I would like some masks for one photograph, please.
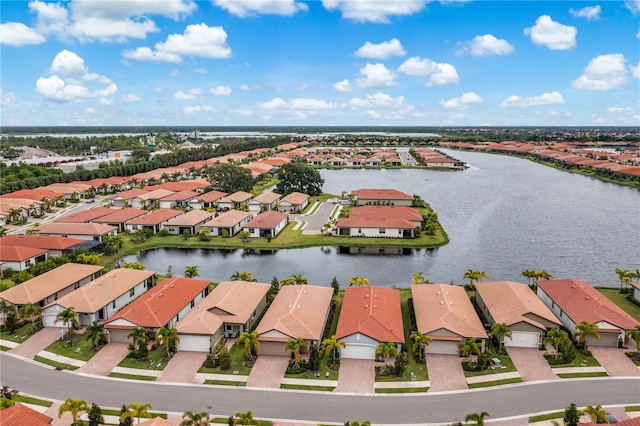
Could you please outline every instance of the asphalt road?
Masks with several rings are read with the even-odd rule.
[[[306,216],[299,215],[298,217],[303,220],[307,221],[307,225],[304,230],[307,231],[316,231],[319,233],[321,230],[323,225],[327,222],[330,217],[333,210],[337,205],[330,202],[323,202],[318,208],[312,215]]]
[[[320,421],[341,423],[353,420],[392,424],[449,423],[463,420],[466,414],[487,411],[493,419],[553,410],[562,410],[572,402],[580,406],[592,405],[637,404],[640,400],[640,378],[627,378],[569,379],[462,392],[419,395],[353,395],[271,390],[259,390],[203,385],[182,385],[163,383],[119,380],[58,371],[3,353],[0,357],[0,383],[26,393],[50,399],[63,400],[68,397],[94,402],[103,407],[116,407],[133,402],[150,402],[154,410],[176,412],[192,411],[197,412],[206,411],[215,415],[226,416],[249,410],[258,418],[283,419],[312,422]]]

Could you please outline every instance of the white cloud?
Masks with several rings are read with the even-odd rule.
[[[104,97],[102,97],[99,102],[99,105],[112,105],[113,103],[114,102],[109,99]]]
[[[374,44],[368,41],[353,54],[357,57],[362,57],[374,59],[387,59],[392,56],[403,56],[407,54],[401,43],[398,39],[394,38],[392,39],[378,44]]]
[[[640,0],[625,0],[625,7],[631,11],[633,15],[640,13]]]
[[[208,70],[204,68],[195,68],[194,71],[197,74],[207,74],[208,72]]]
[[[262,109],[273,109],[282,108],[287,106],[287,103],[281,98],[277,97],[273,99],[272,100],[260,103],[257,104],[257,108]]]
[[[582,75],[571,83],[572,87],[581,90],[598,91],[602,91],[620,88],[627,83],[627,77],[626,60],[622,54],[610,54],[600,55],[590,60]]]
[[[33,29],[21,23],[13,22],[7,22],[9,23],[0,24],[0,44],[2,44],[19,47],[27,45],[35,45],[43,43],[47,40],[45,37],[37,32]]]
[[[396,16],[405,16],[417,13],[424,9],[427,0],[326,0],[322,0],[323,5],[328,11],[339,10],[342,14],[343,18],[352,20],[358,22],[389,23],[389,17]]]
[[[640,29],[636,35],[636,38],[640,38]]]
[[[240,89],[244,91],[261,90],[261,86],[254,84],[242,84],[240,87]]]
[[[444,108],[451,109],[466,109],[475,104],[481,104],[484,102],[483,98],[478,95],[474,92],[465,92],[462,96],[450,99],[446,101],[444,99],[440,100],[439,104]]]
[[[69,15],[67,10],[61,3],[46,3],[38,0],[29,2],[29,8],[31,12],[36,14],[37,16],[36,30],[40,33],[45,35],[52,34],[63,34],[66,28],[69,24]]]
[[[459,81],[459,77],[455,68],[453,65],[446,63],[437,63],[427,58],[423,59],[417,56],[408,59],[402,64],[400,66],[397,71],[410,75],[417,76],[430,76],[430,81],[425,84],[429,87],[434,86],[439,86],[457,84]]]
[[[360,69],[359,74],[361,78],[356,79],[356,84],[363,89],[369,89],[389,87],[397,86],[399,84],[394,81],[396,74],[392,71],[386,68],[385,65],[380,63],[376,64],[367,63],[364,67]]]
[[[307,11],[309,7],[305,4],[294,0],[244,0],[240,1],[236,0],[214,0],[214,4],[229,12],[230,14],[241,17],[255,16],[267,14],[285,16],[291,16],[300,11]]]
[[[122,96],[122,102],[128,103],[135,102],[140,102],[141,100],[140,96],[136,95],[138,94],[129,93]]]
[[[620,114],[625,115],[634,114],[634,109],[630,107],[610,107],[606,109],[606,112],[612,114]]]
[[[370,110],[365,113],[367,117],[374,119],[378,119],[381,118],[381,115],[375,111],[371,110]]]
[[[293,111],[291,116],[287,117],[287,120],[304,120],[308,118],[308,115],[305,113],[298,111]]]
[[[400,107],[404,105],[404,96],[399,96],[394,98],[387,94],[378,92],[374,94],[367,95],[363,98],[352,98],[349,102],[349,106],[356,108],[370,108],[374,107],[381,108],[396,108]]]
[[[177,91],[174,95],[173,98],[177,100],[193,100],[197,98],[198,96],[202,95],[203,91],[201,88],[191,88],[186,91],[186,92],[181,90]]]
[[[553,50],[569,50],[576,46],[576,39],[577,31],[576,27],[564,25],[552,19],[549,15],[541,15],[536,21],[534,26],[529,28],[524,28],[524,34],[529,36],[535,44],[546,47]]]
[[[290,108],[294,109],[309,110],[328,110],[337,108],[338,104],[321,100],[310,98],[297,98],[290,101]]]
[[[534,106],[557,104],[564,104],[565,102],[562,96],[558,91],[553,92],[543,93],[542,95],[523,98],[519,96],[515,95],[510,96],[499,105],[502,108],[524,108]]]
[[[462,113],[456,113],[449,116],[449,119],[454,120],[459,120],[465,118],[465,115]]]
[[[588,6],[580,9],[576,9],[570,8],[569,11],[571,15],[575,17],[584,18],[590,21],[600,20],[600,15],[602,10],[600,5],[596,5],[594,6]]]
[[[511,53],[516,49],[504,39],[499,39],[491,34],[477,35],[473,40],[468,41],[464,43],[462,49],[455,53],[459,55],[468,52],[473,56],[505,55]]]
[[[629,68],[631,74],[633,78],[638,79],[640,79],[640,60],[636,66],[630,65]]]
[[[353,91],[353,86],[351,86],[348,79],[345,79],[339,82],[338,82],[333,85],[334,90],[338,91],[339,92],[349,92]]]
[[[230,87],[226,86],[220,86],[210,88],[210,93],[216,96],[229,96],[232,94],[232,90]]]
[[[401,114],[395,111],[385,114],[385,119],[394,120],[404,119],[406,117]]]
[[[165,42],[160,42],[155,44],[155,50],[148,47],[140,47],[134,50],[126,50],[121,53],[125,58],[144,61],[160,61],[176,63],[182,62],[182,56],[194,56],[215,59],[229,58],[232,54],[231,48],[226,44],[227,34],[222,27],[209,27],[204,23],[199,24],[193,24],[186,27],[184,34],[170,34]]]
[[[219,111],[215,107],[206,105],[197,105],[195,106],[189,107],[185,107],[183,111],[184,114],[188,115],[192,115],[205,112],[206,113],[211,113]]]
[[[13,92],[8,92],[0,89],[1,101],[1,105],[4,106],[12,106],[17,104],[17,99]]]
[[[96,114],[97,112],[94,108],[90,107],[89,107],[85,109],[85,112],[89,114]]]

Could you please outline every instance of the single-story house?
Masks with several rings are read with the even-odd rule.
[[[94,223],[60,223],[54,222],[40,225],[34,229],[38,235],[50,235],[75,238],[85,240],[103,241],[103,237],[117,235],[118,228],[114,226]]]
[[[158,189],[164,189],[173,191],[177,192],[184,191],[194,191],[200,193],[204,192],[204,189],[210,186],[209,182],[203,179],[195,179],[193,180],[183,180],[172,182],[167,182],[157,186]]]
[[[194,236],[202,226],[202,225],[213,217],[215,213],[208,212],[204,210],[193,210],[185,214],[174,218],[162,224],[162,229],[167,230],[170,235],[182,235],[186,233]]]
[[[127,222],[126,225],[127,231],[134,232],[140,229],[147,229],[156,235],[161,230],[161,226],[169,220],[184,214],[184,212],[182,211],[171,209],[159,209],[145,215],[138,217]]]
[[[10,407],[3,409],[0,414],[3,426],[50,426],[53,419],[52,418],[21,403],[18,403]]]
[[[233,338],[237,337],[244,332],[252,329],[255,320],[259,318],[267,304],[271,284],[241,281],[229,281],[219,283],[204,300],[199,303],[176,327],[180,338],[179,350],[202,352],[211,352],[222,337]]]
[[[241,191],[239,191],[218,199],[218,210],[242,209],[244,207],[243,204],[248,203],[249,200],[253,198],[253,194]]]
[[[5,300],[13,305],[20,307],[30,303],[42,307],[75,290],[95,279],[100,276],[104,266],[67,263],[47,272],[6,290],[0,293],[0,300]]]
[[[123,209],[116,210],[109,214],[90,221],[92,223],[96,223],[108,225],[117,227],[119,232],[123,232],[126,228],[126,223],[131,220],[147,215],[148,211],[140,209],[132,208],[125,208]]]
[[[44,249],[10,245],[0,244],[0,261],[4,262],[3,269],[11,268],[15,271],[22,271],[37,263],[45,261],[48,256],[48,250]]]
[[[278,211],[288,213],[302,212],[309,204],[309,195],[297,192],[293,192],[282,198],[278,204]]]
[[[127,343],[131,343],[128,334],[135,328],[142,327],[154,335],[161,327],[173,328],[193,310],[209,293],[210,280],[192,279],[175,277],[166,279],[156,286],[107,319],[104,323],[105,327],[109,333],[109,341]]]
[[[497,323],[505,323],[512,333],[512,338],[504,337],[504,346],[538,348],[542,343],[548,329],[560,327],[561,323],[556,317],[535,294],[530,287],[525,284],[508,281],[496,281],[492,282],[475,282],[477,304],[489,323],[490,328]]]
[[[4,223],[7,224],[14,222],[24,222],[28,219],[29,215],[29,207],[21,204],[23,203],[17,203],[12,199],[6,199],[0,198],[0,211],[5,217]]]
[[[84,285],[49,304],[43,309],[42,318],[44,327],[61,327],[61,322],[55,323],[56,316],[63,310],[73,307],[78,316],[78,320],[81,326],[91,325],[95,321],[102,321],[114,314],[153,287],[155,273],[151,271],[121,268],[115,269]]]
[[[175,208],[182,208],[187,206],[190,201],[196,199],[200,194],[194,191],[179,191],[181,192],[176,192],[159,199],[159,207],[168,209]]]
[[[281,197],[281,195],[273,192],[268,192],[259,195],[248,201],[248,208],[254,215],[262,212],[275,209],[277,204]]]
[[[202,194],[188,202],[189,206],[194,209],[202,209],[217,208],[218,204],[218,200],[228,195],[229,194],[219,191],[214,190]]]
[[[239,210],[231,209],[220,214],[216,217],[205,223],[202,226],[211,230],[211,234],[214,236],[223,236],[225,231],[230,237],[235,235],[243,229],[243,228],[253,217],[252,213]]]
[[[166,197],[175,193],[176,192],[164,189],[157,189],[153,190],[148,190],[130,199],[130,207],[144,209],[152,207],[154,203],[162,198]]]
[[[329,287],[308,285],[291,285],[282,287],[279,292],[255,330],[258,334],[258,340],[260,344],[260,354],[285,356],[287,354],[284,348],[290,339],[303,338],[308,345],[317,345],[321,343],[333,295],[333,289]]]
[[[111,205],[118,208],[131,207],[131,200],[139,196],[148,192],[150,192],[145,189],[136,188],[117,193],[109,196],[106,199],[110,201]]]
[[[431,284],[427,285],[412,285],[411,290],[416,323],[419,332],[432,338],[432,342],[425,349],[425,353],[459,355],[458,346],[462,340],[473,338],[482,345],[482,349],[484,353],[484,342],[487,338],[487,334],[480,319],[477,314],[474,307],[462,286],[443,284]]]
[[[356,199],[356,205],[359,206],[368,204],[391,203],[394,205],[403,206],[411,206],[413,202],[413,196],[394,189],[361,189],[350,192]]]
[[[560,320],[567,329],[573,332],[577,324],[584,321],[590,324],[597,324],[600,340],[588,337],[588,345],[599,346],[616,346],[619,339],[626,340],[626,331],[634,329],[639,323],[591,285],[587,282],[573,279],[557,279],[553,280],[537,280],[537,295],[542,301]]]
[[[98,206],[88,210],[77,213],[72,214],[55,220],[55,222],[64,223],[87,223],[95,220],[110,214],[116,212],[117,210],[102,206]]]
[[[341,349],[341,358],[374,359],[377,347],[381,343],[394,343],[400,352],[401,345],[405,342],[399,290],[390,288],[372,287],[346,288],[336,332],[336,338],[344,342],[346,346]]]
[[[58,257],[69,254],[75,250],[77,246],[84,242],[84,240],[73,238],[54,236],[28,235],[17,234],[10,234],[0,238],[0,245],[10,246],[11,245],[48,250],[48,257]]]
[[[415,226],[410,220],[394,217],[383,217],[369,216],[359,217],[339,218],[336,223],[338,235],[345,236],[383,238],[413,238],[415,234]],[[356,208],[351,211],[358,210]]]
[[[275,238],[286,226],[288,222],[288,214],[273,210],[269,210],[260,214],[249,222],[245,224],[244,228],[250,233],[252,237],[269,238],[267,237]]]

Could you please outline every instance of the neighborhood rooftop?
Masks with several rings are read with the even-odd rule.
[[[356,196],[356,198],[360,200],[364,199],[383,200],[411,200],[414,198],[412,196],[395,189],[360,189],[352,191],[352,195]]]
[[[36,232],[43,234],[68,235],[97,235],[95,236],[106,234],[117,230],[118,228],[113,226],[95,223],[54,223],[41,224],[35,228]]]
[[[260,214],[253,219],[244,226],[247,229],[253,228],[264,229],[271,229],[276,227],[284,220],[289,216],[285,213],[279,212],[273,210],[269,210]]]
[[[11,234],[0,238],[0,245],[11,245],[36,248],[51,250],[65,250],[76,245],[84,242],[84,240],[72,238],[56,236],[38,235],[25,235]]]

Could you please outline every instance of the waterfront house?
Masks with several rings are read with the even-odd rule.
[[[344,342],[346,346],[340,350],[340,358],[353,358],[374,360],[377,347],[381,343],[393,343],[397,346],[399,353],[404,342],[404,333],[399,290],[395,289],[376,287],[346,288],[336,332],[336,338]]]
[[[33,248],[47,250],[49,257],[59,257],[63,255],[68,255],[85,241],[80,239],[55,236],[27,235],[21,234],[11,234],[0,238],[0,245],[28,247]]]
[[[248,206],[249,210],[255,215],[262,212],[275,209],[278,202],[281,198],[281,194],[279,194],[272,192],[268,192],[259,195],[248,201]]]
[[[161,229],[162,225],[171,219],[175,218],[184,214],[183,211],[171,209],[159,209],[152,212],[133,219],[126,222],[127,231],[134,232],[140,229],[147,229],[153,234],[157,234]]]
[[[232,209],[241,209],[245,208],[248,201],[253,198],[253,194],[241,191],[239,191],[218,199],[218,209],[224,211]]]
[[[204,210],[193,210],[185,214],[174,218],[162,224],[162,229],[165,229],[171,235],[182,235],[186,233],[190,235],[195,235],[205,222],[206,222],[213,217],[215,213],[208,212]]]
[[[267,304],[270,284],[244,281],[229,281],[220,283],[176,326],[180,338],[179,350],[210,353],[222,337],[231,338],[236,338],[244,332],[252,329],[255,321],[259,318]]]
[[[555,316],[526,284],[507,281],[496,281],[492,282],[475,282],[476,292],[476,298],[478,305],[488,322],[490,327],[497,323],[505,323],[511,332],[513,337],[504,337],[504,346],[537,348],[542,344],[547,330],[553,328],[557,328],[562,324]]]
[[[249,212],[232,209],[219,214],[220,215],[204,223],[202,226],[211,230],[211,234],[214,236],[221,236],[226,235],[230,237],[235,235],[242,230],[245,225],[252,219],[253,215]]]
[[[7,245],[2,241],[0,239],[0,260],[3,264],[4,269],[10,268],[16,271],[22,271],[37,263],[45,261],[48,256],[48,250],[44,249],[35,248],[11,245]]]
[[[310,197],[306,194],[301,193],[297,192],[292,192],[280,200],[278,207],[278,211],[288,213],[300,213],[308,206]]]
[[[191,208],[196,209],[202,209],[217,208],[218,200],[228,195],[229,194],[216,190],[208,192],[198,195],[195,199],[191,199],[188,203]]]
[[[244,225],[244,227],[251,235],[251,237],[259,238],[275,238],[286,226],[288,222],[288,214],[273,210],[269,210],[258,215],[252,220]]]
[[[110,214],[91,220],[91,223],[95,223],[113,226],[118,228],[118,232],[123,232],[126,228],[126,223],[131,220],[147,215],[148,211],[134,208],[124,208],[126,209],[113,210]]]
[[[65,216],[55,220],[55,222],[62,223],[86,223],[91,222],[102,217],[109,215],[117,211],[117,210],[102,206],[98,206],[91,209]]]
[[[93,223],[62,223],[54,222],[40,225],[34,229],[38,235],[50,235],[75,238],[84,240],[103,241],[104,237],[108,236],[117,235],[117,227],[108,225]]]
[[[412,221],[401,217],[397,217],[396,212],[386,212],[387,216],[381,217],[374,215],[366,215],[343,218],[339,218],[336,223],[338,235],[343,236],[362,237],[385,238],[413,238],[415,234],[415,226]],[[354,208],[353,212],[360,208]]]
[[[359,206],[370,204],[390,204],[400,206],[411,206],[413,202],[413,196],[394,189],[359,189],[351,192],[351,194],[356,200],[356,205]]]
[[[640,303],[640,283],[634,283],[632,284],[633,288],[633,297],[636,301]]]

